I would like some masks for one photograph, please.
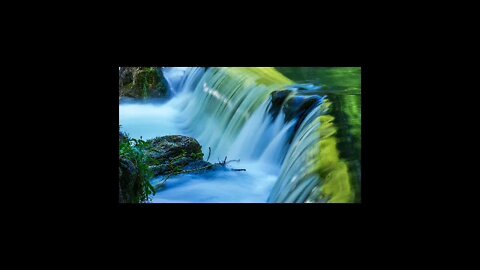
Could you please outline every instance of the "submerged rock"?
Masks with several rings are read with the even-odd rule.
[[[316,92],[295,91],[290,89],[283,89],[271,93],[271,105],[269,111],[270,114],[274,117],[278,116],[279,112],[283,111],[285,115],[285,121],[290,121],[296,118],[301,121],[314,107],[322,102],[323,97]]]
[[[279,90],[271,93],[271,102],[269,110],[269,114],[275,119],[282,111],[285,117],[285,122],[289,122],[296,119],[294,130],[298,130],[298,129],[305,118],[315,107],[322,103],[325,97],[314,91],[293,90],[288,88],[286,89]],[[294,136],[291,136],[288,141],[290,143]]]
[[[279,113],[286,99],[292,92],[291,90],[278,90],[280,91],[275,91],[271,93],[271,105],[269,109],[269,113],[274,117],[276,117]]]
[[[294,95],[288,97],[284,103],[283,107],[283,111],[285,112],[286,121],[289,121],[297,117],[299,120],[298,122],[302,122],[306,115],[321,102],[322,97],[317,95]]]
[[[197,160],[199,161],[195,161],[191,162],[182,169],[185,171],[190,171],[191,173],[198,174],[203,173],[207,171],[216,170],[225,167],[221,167],[218,163],[213,164],[209,162],[202,160]]]

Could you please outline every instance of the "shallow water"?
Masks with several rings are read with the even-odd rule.
[[[177,97],[169,101],[159,102],[122,102],[119,107],[120,123],[122,131],[126,132],[129,136],[138,139],[141,135],[144,140],[151,139],[155,137],[175,134],[184,135],[178,125],[178,119],[181,112],[178,105],[185,99],[181,97]]]
[[[240,160],[240,162],[231,162],[228,167],[246,169],[246,171],[217,171],[200,174],[189,174],[172,177],[165,182],[165,188],[158,191],[156,195],[152,197],[152,203],[254,203],[265,202],[278,176],[278,168],[266,162],[247,160]],[[179,135],[192,136],[188,131],[182,128],[182,110],[193,94],[184,92],[166,102],[147,103],[141,102],[128,102],[120,104],[120,124],[122,128],[129,136],[137,139],[141,136],[145,140],[160,136],[175,134]],[[159,177],[152,180],[152,185],[162,181],[163,177]],[[209,161],[215,163],[219,157],[212,156]],[[208,154],[208,148],[202,147],[206,159]],[[238,156],[229,156],[228,160],[238,159]]]
[[[265,165],[258,162],[238,162],[231,166],[246,168],[246,172],[228,171],[216,171],[199,174],[183,175],[171,178],[166,181],[165,189],[158,192],[152,199],[153,203],[167,202],[171,203],[261,203],[266,202],[270,191],[277,178],[276,174],[270,174],[265,171]],[[153,184],[163,179],[161,177],[153,180]]]
[[[286,160],[287,150],[291,150],[287,139],[294,135],[295,119],[286,123],[284,113],[272,120],[267,113],[267,107],[270,102],[268,84],[257,83],[251,84],[249,78],[241,78],[244,73],[238,72],[231,78],[226,79],[218,74],[202,68],[165,68],[164,73],[170,86],[171,99],[141,102],[124,100],[120,101],[120,123],[124,131],[134,138],[150,139],[155,137],[169,135],[184,135],[196,138],[202,146],[205,158],[209,155],[208,147],[212,147],[212,155],[209,161],[214,163],[227,156],[229,160],[238,159],[242,161],[230,163],[230,167],[247,169],[244,171],[215,171],[202,174],[182,175],[171,177],[152,199],[152,203],[247,203],[266,202],[276,183],[284,163],[295,169],[285,174],[293,180],[307,169],[304,161],[298,163],[296,159]],[[333,104],[332,111],[338,131],[336,137],[341,158],[346,160],[355,183],[360,183],[360,124],[361,120],[360,87],[360,68],[287,68],[276,68],[295,83],[288,88],[328,97]],[[277,188],[285,189],[284,194],[303,202],[310,191],[318,183],[316,179],[307,178],[299,185],[292,183]],[[308,140],[296,140],[297,144],[308,150],[319,138],[309,136]],[[154,185],[164,179],[160,177],[152,180]],[[277,76],[269,72],[268,76]],[[282,88],[273,86],[277,90]]]

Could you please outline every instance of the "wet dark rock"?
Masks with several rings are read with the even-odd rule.
[[[153,98],[164,97],[168,94],[166,81],[163,77],[161,69],[156,67],[120,67],[119,72],[119,97],[142,98]]]
[[[154,175],[155,176],[164,175],[170,172],[171,170],[169,164],[165,163],[164,164],[158,165],[150,165],[149,167],[152,172]]]
[[[293,95],[288,97],[284,103],[283,110],[285,114],[286,122],[296,118],[301,122],[305,117],[316,105],[320,103],[321,97],[317,95],[313,95],[309,96],[305,95]]]
[[[269,109],[269,113],[275,118],[282,110],[285,114],[285,120],[286,122],[290,121],[294,119],[298,119],[302,120],[315,105],[321,102],[322,97],[315,92],[308,92],[301,90],[282,89],[284,90],[273,91],[271,95],[271,104]]]
[[[119,87],[121,87],[129,84],[133,82],[133,75],[136,71],[139,68],[131,67],[120,67],[119,72]]]
[[[269,113],[275,118],[280,113],[278,112],[283,111],[285,115],[285,121],[288,122],[294,119],[298,119],[300,123],[305,117],[315,106],[321,102],[322,97],[315,93],[305,93],[304,91],[284,90],[286,89],[272,92],[271,97],[271,104],[269,109]]]
[[[213,164],[209,162],[202,160],[198,160],[190,163],[184,167],[183,168],[184,171],[194,171],[194,173],[202,173],[208,171],[217,169],[222,166],[218,165],[220,164]]]
[[[302,96],[290,96],[285,102],[283,109],[285,113],[285,121],[290,121],[296,118],[296,122],[294,127],[295,133],[299,129],[305,118],[317,105],[321,103],[321,97],[317,95],[306,96]],[[290,143],[293,138],[293,135],[289,140]]]
[[[294,128],[295,132],[299,128],[307,115],[317,106],[322,102],[323,96],[317,91],[312,91],[317,89],[312,86],[310,89],[304,89],[306,85],[296,85],[296,86],[272,92],[271,97],[271,103],[269,107],[269,113],[274,120],[280,113],[281,110],[285,116],[285,122],[296,121]],[[294,138],[291,136],[288,141],[289,143]]]
[[[190,163],[182,169],[187,170],[192,170],[204,167],[211,165],[211,163],[203,160],[198,160]]]
[[[271,104],[269,110],[270,115],[271,115],[275,118],[279,113],[285,100],[292,92],[291,90],[278,90],[280,91],[275,91],[271,93]]]
[[[201,164],[197,162],[203,162],[203,153],[201,149],[201,146],[196,139],[190,137],[179,135],[172,135],[168,136],[159,137],[146,141],[151,144],[151,149],[146,151],[145,154],[150,158],[151,162],[150,167],[156,176],[168,174],[176,170],[188,168],[194,168],[196,164]]]
[[[157,137],[153,139],[146,141],[151,144],[152,150],[147,152],[146,154],[153,158],[162,162],[165,161],[170,161],[177,158],[182,154],[188,157],[194,155],[200,155],[203,159],[203,154],[201,150],[201,146],[196,139],[190,137],[179,135],[168,135],[170,136]]]
[[[119,199],[121,203],[128,203],[133,202],[133,197],[138,193],[142,192],[142,186],[139,180],[139,171],[137,167],[130,160],[121,158],[119,162],[119,177],[120,181],[119,186],[119,195],[120,193]]]

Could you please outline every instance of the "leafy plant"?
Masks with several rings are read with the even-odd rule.
[[[130,202],[137,203],[145,202],[149,200],[149,196],[155,194],[155,190],[149,181],[153,178],[153,174],[148,165],[150,160],[144,153],[145,150],[150,147],[149,143],[140,139],[130,138],[125,134],[127,138],[120,143],[119,152],[120,158],[126,159],[132,162],[138,170],[138,174],[133,179],[134,183],[129,184],[124,191],[130,195]]]

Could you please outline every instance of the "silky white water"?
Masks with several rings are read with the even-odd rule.
[[[120,128],[131,137],[147,139],[168,135],[183,135],[193,137],[201,144],[205,160],[209,155],[209,146],[211,150],[209,162],[213,163],[223,160],[241,160],[229,164],[230,168],[247,169],[243,171],[218,170],[192,175],[185,174],[169,178],[162,189],[150,199],[155,203],[218,203],[297,202],[352,202],[360,182],[358,164],[341,159],[340,154],[347,153],[355,160],[359,160],[358,151],[343,147],[339,153],[337,142],[353,141],[352,146],[357,146],[360,136],[360,124],[359,99],[348,98],[341,95],[335,96],[337,108],[342,108],[349,113],[336,112],[339,117],[336,123],[352,135],[343,132],[341,136],[336,135],[337,131],[329,108],[331,103],[318,86],[309,84],[296,84],[273,68],[204,68],[198,67],[182,68],[162,68],[162,73],[169,86],[168,98],[161,100],[153,100],[130,102],[124,99],[120,103]],[[283,92],[287,89],[288,97],[282,100],[277,94]],[[163,178],[152,179],[154,186]],[[348,165],[356,171],[350,174]],[[304,106],[300,112],[296,106]]]
[[[275,138],[276,129],[285,130],[280,124],[270,125],[263,105],[251,118],[246,124],[237,140],[224,155],[211,155],[209,162],[213,163],[228,156],[228,160],[240,159],[240,162],[233,162],[228,165],[232,168],[239,168],[246,169],[246,171],[215,171],[202,174],[181,175],[169,178],[165,183],[165,188],[158,191],[152,198],[152,203],[253,203],[266,202],[270,192],[279,174],[279,162],[271,161],[266,157],[260,158],[263,151],[254,154],[255,147],[267,150],[270,138]],[[185,91],[175,96],[170,100],[161,102],[124,102],[120,104],[120,124],[122,128],[130,137],[137,138],[141,137],[145,140],[160,136],[171,135],[182,135],[196,137],[201,145],[206,159],[208,155],[208,147],[205,143],[210,142],[208,135],[208,129],[201,133],[205,136],[197,137],[184,126],[189,117],[185,115],[185,109],[192,100],[193,93]],[[259,127],[263,130],[271,129],[269,136],[267,131],[265,138],[257,138],[254,147],[248,141],[248,134],[253,130],[260,131]],[[283,138],[271,140],[280,149]],[[266,156],[275,155],[271,150],[265,153]],[[151,182],[161,181],[163,177],[158,177]],[[211,132],[220,132],[219,130],[211,128]],[[213,150],[217,145],[210,145]],[[279,136],[284,136],[284,130]]]

